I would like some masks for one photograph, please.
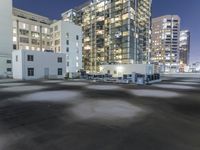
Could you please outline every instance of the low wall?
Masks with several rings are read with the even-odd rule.
[[[164,73],[166,74],[161,74],[161,78],[164,77],[177,78],[199,78],[200,80],[200,73],[174,73],[168,74],[170,73]]]

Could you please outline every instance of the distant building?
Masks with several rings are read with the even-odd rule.
[[[196,72],[200,73],[200,62],[194,62],[196,63],[192,63],[189,67],[191,68],[189,68],[189,72],[191,72],[198,73]]]
[[[50,49],[50,25],[52,22],[51,20],[46,17],[41,16],[30,12],[15,8],[13,8],[13,48],[14,50],[19,49],[32,50],[43,51],[46,49]]]
[[[15,79],[28,80],[47,79],[62,79],[65,77],[66,69],[66,55],[62,53],[45,52],[26,50],[14,50],[12,54],[13,68],[13,78]]]
[[[11,62],[12,44],[12,0],[0,0],[0,77],[4,77],[9,76],[12,72],[11,66]]]
[[[190,49],[190,32],[188,30],[184,30],[180,32],[180,39],[179,43],[180,47],[180,53],[179,57],[180,59],[180,63],[185,65],[189,65]]]
[[[66,12],[62,15],[64,20],[71,21],[76,23],[82,26],[83,32],[83,61],[84,69],[88,72],[95,73],[100,71],[100,66],[104,64],[127,64],[148,63],[150,51],[151,23],[151,8],[152,0],[139,0],[135,1],[129,0],[119,0],[115,1],[111,0],[93,0],[79,7],[73,9]]]
[[[180,17],[176,15],[165,15],[167,16],[162,16],[157,18],[153,18],[152,21],[152,51],[151,55],[152,61],[153,63],[160,66],[161,72],[178,72],[179,70],[179,62],[180,64],[179,57],[179,47],[180,27]]]
[[[65,53],[66,55],[66,70],[70,77],[76,76],[79,70],[80,71],[82,68],[82,30],[80,26],[76,25],[72,22],[60,20],[61,21],[57,21],[52,24],[51,25],[51,49],[59,53]]]

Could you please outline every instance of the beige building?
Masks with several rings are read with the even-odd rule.
[[[46,17],[41,16],[33,13],[15,8],[13,8],[13,49],[21,49],[32,50],[43,51],[46,49],[50,49],[50,25],[52,22],[51,20]]]
[[[176,15],[165,15],[167,16],[162,16],[157,18],[153,18],[152,21],[152,49],[151,58],[152,62],[159,66],[160,66],[161,73],[162,72],[177,72],[179,69],[179,47],[180,27],[180,17]]]

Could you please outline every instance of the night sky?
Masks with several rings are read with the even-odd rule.
[[[153,0],[153,17],[155,17],[168,14],[176,14],[180,16],[182,20],[182,24],[181,25],[182,29],[189,29],[191,32],[191,62],[193,62],[200,61],[200,0]],[[88,0],[14,0],[14,7],[15,7],[33,12],[42,15],[46,16],[52,19],[59,19],[61,13],[69,9],[79,5],[87,1]]]

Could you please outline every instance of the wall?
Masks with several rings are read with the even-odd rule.
[[[71,74],[71,73],[75,73],[79,70],[82,69],[82,31],[81,27],[71,22],[67,22],[60,20],[51,25],[51,27],[53,31],[53,45],[52,49],[57,52],[65,53],[66,55],[66,62],[70,63],[68,64],[70,65],[66,67],[67,72]],[[60,40],[60,44],[56,45],[55,44],[55,40]],[[60,35],[61,36],[57,37],[54,35],[58,33],[60,33]],[[55,31],[55,26],[59,27],[57,31]],[[76,36],[77,34],[79,37],[79,39],[77,41]],[[69,41],[69,45],[68,46],[66,42],[67,40]],[[69,48],[69,52],[67,52],[67,48]]]
[[[144,74],[146,74],[144,75],[149,74],[149,75],[154,74],[154,67],[153,65],[143,64],[124,64],[120,65],[104,65],[100,66],[101,73],[106,74],[108,73],[108,70],[110,70],[110,74],[112,74],[114,78],[115,77],[122,77],[124,73],[125,74],[130,74],[134,72],[137,73]]]
[[[22,56],[22,51],[14,50],[12,53],[12,62],[13,74],[13,78],[18,79],[22,79],[23,77],[22,59],[23,61]],[[18,62],[16,59],[16,55],[18,58]]]
[[[9,63],[8,65],[7,60],[11,60],[10,56],[4,55],[6,56],[0,55],[0,78],[8,77],[9,76],[10,77],[12,73],[13,72],[7,72],[7,68],[12,68],[12,64]]]
[[[0,55],[10,55],[11,57],[12,47],[12,0],[0,0]]]
[[[21,55],[23,56],[18,58],[22,60],[18,62],[17,62],[16,66],[13,62],[13,74],[14,78],[19,79],[31,80],[38,79],[43,79],[44,77],[44,70],[45,68],[49,68],[49,78],[63,78],[65,77],[66,69],[66,63],[65,54],[60,53],[42,52],[33,51],[27,50],[21,50]],[[34,68],[34,76],[29,77],[27,74],[27,68]],[[27,55],[34,55],[34,61],[32,62],[27,61]],[[62,76],[58,76],[57,74],[58,72],[58,68],[62,68],[63,70],[63,74]],[[13,58],[14,60],[16,56],[14,55],[19,54],[20,56],[20,50],[13,52]],[[62,63],[58,63],[57,60],[58,57],[62,57]],[[17,72],[20,71],[20,73]]]
[[[0,0],[0,77],[5,76],[3,77],[8,76],[6,75],[11,73],[7,72],[7,68],[11,68],[11,64],[7,64],[7,61],[8,59],[11,60],[12,44],[12,0]]]

